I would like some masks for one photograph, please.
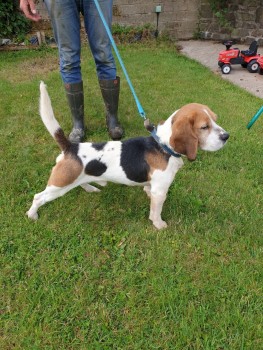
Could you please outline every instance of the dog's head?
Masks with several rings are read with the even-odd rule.
[[[195,160],[198,147],[203,150],[210,151],[216,151],[223,147],[229,137],[228,133],[216,123],[217,115],[209,109],[211,108],[204,105],[196,103],[192,103],[182,107],[182,108],[175,113],[172,119],[172,133],[169,142],[171,147],[177,152],[186,155],[189,160]]]

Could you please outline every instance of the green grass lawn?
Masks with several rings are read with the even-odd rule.
[[[218,123],[230,133],[229,143],[222,150],[212,153],[199,151],[197,160],[191,163],[186,160],[170,189],[163,211],[163,217],[169,228],[158,232],[148,219],[150,203],[142,189],[110,184],[98,194],[87,194],[81,187],[39,209],[40,219],[36,222],[30,221],[25,214],[31,204],[34,194],[43,190],[59,150],[42,123],[38,113],[39,81],[44,80],[48,87],[56,116],[67,134],[71,127],[70,115],[58,70],[57,51],[48,50],[0,54],[0,157],[1,171],[0,192],[1,264],[0,349],[47,350],[156,350],[263,350],[263,312],[262,244],[263,222],[262,214],[263,196],[263,117],[248,131],[245,126],[262,104],[261,100],[221,79],[199,64],[178,54],[173,45],[159,44],[121,46],[120,51],[136,91],[148,117],[155,123],[166,118],[183,104],[194,102],[206,104],[219,115]],[[84,76],[86,123],[88,128],[87,139],[94,141],[108,140],[104,119],[104,109],[90,52],[84,48],[82,67]],[[127,137],[147,135],[128,86],[120,69],[122,83],[119,112]],[[248,74],[240,69],[240,74]]]

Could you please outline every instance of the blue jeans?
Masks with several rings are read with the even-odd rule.
[[[113,55],[111,49],[111,44],[103,24],[93,0],[44,0],[51,20],[54,34],[58,47],[60,59],[60,72],[64,83],[77,83],[82,81],[81,68],[81,61],[80,18],[80,13],[82,13],[84,18],[85,27],[91,51],[95,61],[98,79],[101,80],[112,80],[116,78],[116,67]],[[109,26],[111,28],[112,16],[112,0],[98,0],[102,11]]]

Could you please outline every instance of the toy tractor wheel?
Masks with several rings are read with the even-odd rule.
[[[260,75],[263,75],[263,70],[260,66],[258,72]]]
[[[258,60],[253,60],[249,62],[247,66],[247,68],[250,73],[254,73],[258,71],[259,65],[257,61]]]
[[[222,73],[225,74],[229,74],[231,70],[231,68],[230,64],[224,64],[221,68]]]

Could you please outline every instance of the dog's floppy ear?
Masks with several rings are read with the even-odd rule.
[[[174,118],[172,126],[172,134],[170,138],[170,146],[177,152],[187,156],[188,160],[193,161],[196,159],[197,152],[198,146],[198,139],[194,132],[194,118],[186,116],[179,117]]]

